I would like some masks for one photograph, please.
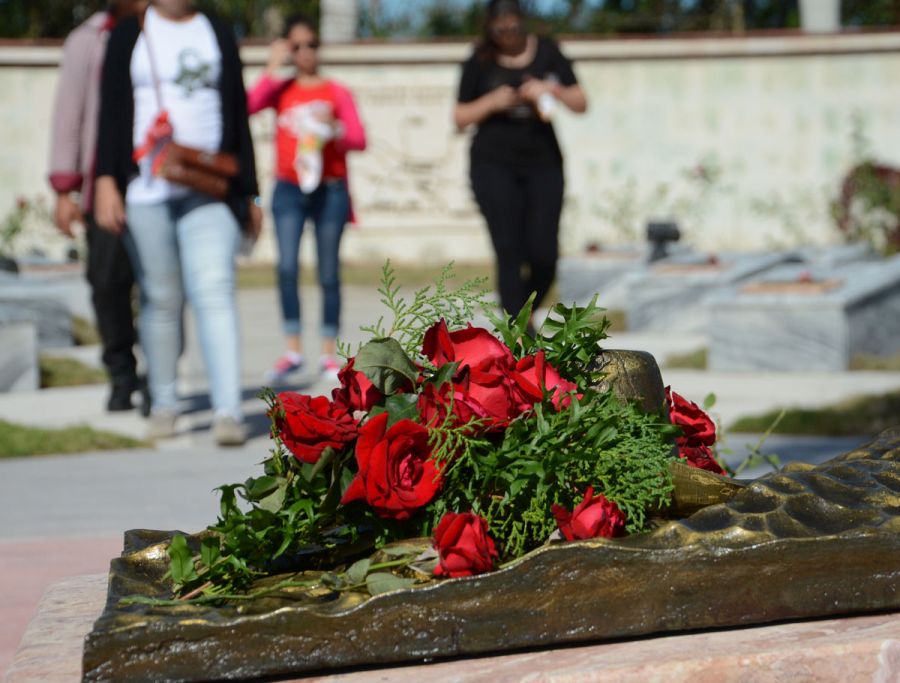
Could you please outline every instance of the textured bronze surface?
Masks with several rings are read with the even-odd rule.
[[[440,581],[371,598],[359,594],[309,590],[262,599],[242,606],[169,608],[117,605],[120,597],[135,594],[165,596],[168,591],[160,580],[167,567],[162,532],[127,533],[128,553],[112,562],[108,606],[85,641],[84,681],[187,681],[241,679],[359,665],[409,661],[700,628],[734,626],[788,619],[900,608],[900,428],[894,428],[865,447],[818,466],[794,466],[749,483],[726,502],[707,507],[686,519],[667,523],[651,533],[613,540],[596,540],[544,546],[499,572],[477,577]]]
[[[661,410],[665,401],[664,386],[660,371],[655,359],[650,353],[630,350],[602,350],[596,359],[597,367],[604,372],[605,377],[598,388],[602,390],[611,390],[620,398],[639,402],[643,410],[649,413],[655,413]]]

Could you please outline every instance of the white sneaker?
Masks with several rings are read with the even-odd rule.
[[[247,431],[245,425],[230,415],[223,415],[215,418],[212,428],[212,433],[217,445],[224,447],[242,446],[247,441]]]
[[[147,434],[146,438],[151,441],[170,438],[176,435],[176,412],[168,410],[153,411],[147,418]]]
[[[337,380],[339,371],[340,371],[342,366],[336,358],[330,355],[322,355],[320,358],[320,371],[323,377],[330,379]]]

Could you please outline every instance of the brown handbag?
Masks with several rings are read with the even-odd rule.
[[[178,144],[171,140],[162,145],[154,164],[154,172],[157,176],[221,200],[227,198],[231,179],[238,175],[239,165],[236,155],[223,152],[211,152]],[[141,27],[147,49],[156,98],[160,112],[164,111],[159,80],[148,34],[143,29],[143,14],[140,18]]]
[[[212,153],[178,144],[170,141],[159,152],[162,159],[156,174],[161,177],[221,200],[227,197],[231,178],[237,176],[239,168],[235,155],[220,152]]]

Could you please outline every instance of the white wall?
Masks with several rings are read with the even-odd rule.
[[[567,192],[562,238],[564,252],[575,253],[590,242],[614,243],[637,239],[647,218],[677,217],[691,242],[704,249],[757,248],[806,242],[826,243],[838,238],[828,216],[828,202],[854,158],[853,120],[859,117],[877,158],[900,165],[900,100],[892,90],[900,79],[900,33],[811,36],[785,35],[773,37],[571,41],[564,45],[589,96],[590,112],[583,118],[561,113],[556,124],[566,158]],[[370,150],[351,159],[351,186],[359,221],[345,241],[344,258],[409,261],[484,260],[490,258],[489,245],[467,186],[467,137],[454,132],[450,121],[460,61],[468,54],[468,44],[326,45],[323,55],[328,73],[352,87],[369,135]],[[47,135],[59,48],[0,46],[0,92],[6,93],[0,109],[0,216],[20,196],[50,195],[46,183]],[[253,120],[261,179],[268,195],[272,164],[272,116],[264,113]],[[245,47],[243,53],[250,83],[265,60],[265,47]],[[271,258],[271,244],[264,241],[256,257]]]

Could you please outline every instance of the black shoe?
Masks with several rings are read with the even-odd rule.
[[[133,389],[133,385],[129,384],[118,384],[112,386],[111,393],[107,405],[108,412],[120,412],[129,411],[134,408],[131,398]]]

